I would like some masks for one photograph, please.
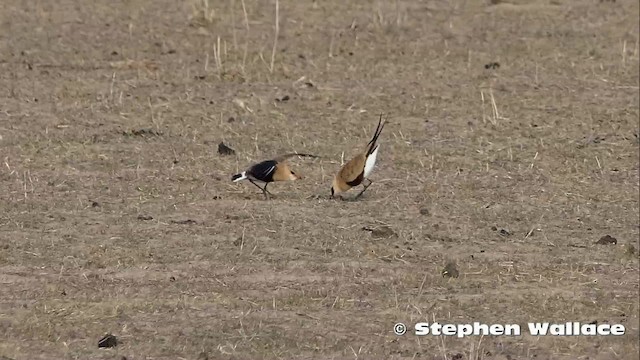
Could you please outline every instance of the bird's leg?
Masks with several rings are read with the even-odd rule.
[[[354,200],[359,198],[359,197],[363,195],[363,194],[368,188],[368,187],[372,185],[372,181],[369,179],[365,179],[370,182],[366,185],[363,184],[363,190],[355,196]]]
[[[265,183],[265,185],[263,189],[262,189],[266,199],[269,200],[269,195],[273,195],[267,190],[268,183]]]
[[[248,180],[254,185],[260,189],[264,191],[262,187],[261,187],[251,179]]]
[[[266,189],[267,184],[266,182],[264,188],[260,186],[251,179],[249,179],[250,182],[261,190],[265,196],[266,199],[270,199],[269,198],[267,194],[269,193],[270,194]]]

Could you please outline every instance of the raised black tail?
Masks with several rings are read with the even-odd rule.
[[[367,151],[366,155],[368,156],[376,150],[377,144],[376,145],[378,138],[379,137],[386,123],[387,122],[382,120],[382,114],[380,114],[380,119],[373,137],[369,143],[367,145]]]
[[[243,173],[234,174],[231,179],[233,182],[237,182],[243,180],[247,178],[246,176],[246,172],[241,172]]]

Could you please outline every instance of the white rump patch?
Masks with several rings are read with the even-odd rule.
[[[364,178],[368,178],[368,177],[371,173],[374,167],[376,162],[377,154],[379,147],[379,145],[377,145],[374,151],[367,158],[365,164],[364,174]]]

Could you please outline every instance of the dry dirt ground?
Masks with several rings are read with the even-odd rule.
[[[0,8],[0,359],[638,359],[638,180],[638,38],[638,1],[557,0],[509,1],[279,1],[276,21],[276,0],[182,1],[2,0]],[[330,180],[342,162],[368,142],[381,112],[388,118],[372,186],[359,201],[330,201]],[[275,198],[267,202],[251,183],[231,184],[230,176],[253,162],[292,150],[322,155],[321,159],[293,159],[293,168],[307,177],[302,181],[270,185]],[[394,335],[393,324],[435,321],[459,324],[472,321],[523,325],[522,336],[455,337]],[[628,332],[618,337],[531,337],[525,330],[528,321],[622,323]],[[109,332],[119,339],[116,348],[98,349],[98,340]],[[458,277],[442,276],[449,262],[455,263]],[[235,150],[235,155],[217,153],[220,141]],[[606,234],[618,239],[616,244],[594,244]]]

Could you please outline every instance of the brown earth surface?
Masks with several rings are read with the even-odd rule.
[[[4,0],[0,2],[0,359],[638,359],[639,115],[638,1],[513,0],[509,1],[279,1],[259,1],[140,1]],[[370,189],[357,201],[329,201],[331,179],[342,162],[365,146],[382,112],[388,120]],[[322,159],[292,159],[292,166],[305,180],[270,185],[274,198],[268,201],[249,183],[231,183],[230,176],[254,162],[292,151],[315,153]],[[421,321],[461,324],[473,321],[522,325],[522,336],[415,336],[411,327]],[[624,336],[530,336],[525,325],[530,321],[620,323],[627,328]],[[119,339],[116,348],[98,349],[98,340],[109,332]],[[409,325],[410,333],[397,337],[392,330],[397,321]],[[233,155],[218,154],[220,141],[236,151]]]

